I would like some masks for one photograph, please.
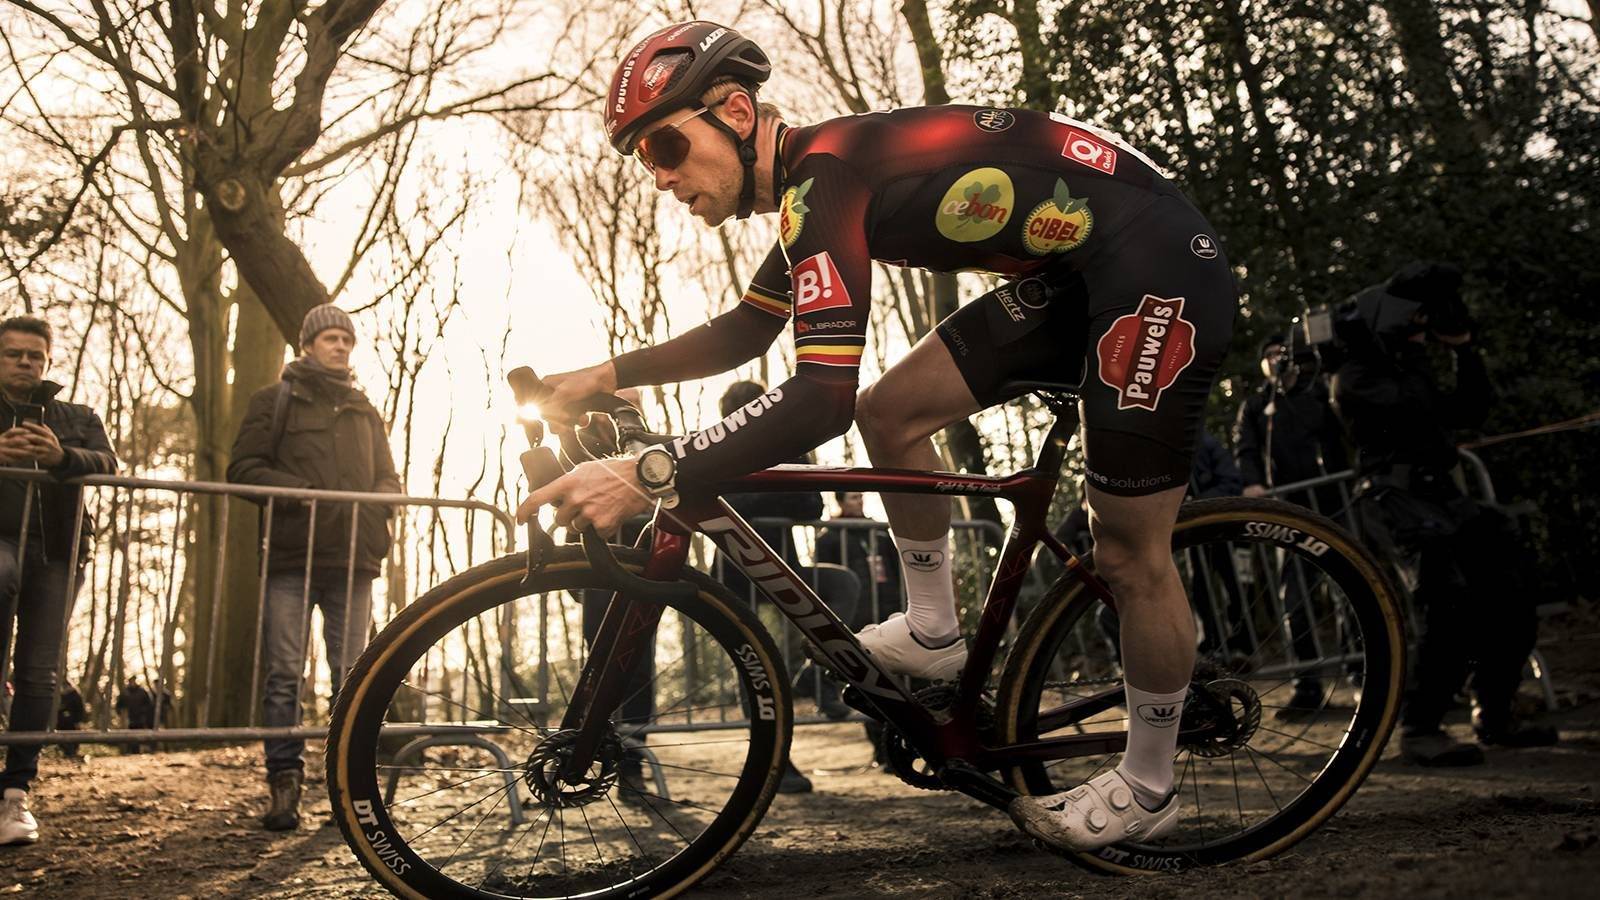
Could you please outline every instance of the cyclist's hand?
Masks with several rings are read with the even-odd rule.
[[[581,528],[592,525],[602,534],[612,534],[626,519],[653,508],[655,500],[638,484],[634,459],[629,456],[583,463],[530,495],[517,509],[518,522],[525,522],[546,504],[558,504],[554,525]]]
[[[1259,498],[1267,496],[1267,488],[1259,484],[1252,484],[1244,487],[1242,491],[1242,495],[1247,498]]]
[[[540,403],[541,414],[553,425],[570,426],[583,424],[586,417],[577,407],[585,399],[595,394],[611,394],[617,391],[617,380],[613,364],[609,360],[601,364],[569,372],[544,377],[544,383],[553,392]]]

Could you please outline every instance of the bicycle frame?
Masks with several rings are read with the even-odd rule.
[[[842,675],[884,722],[893,726],[958,790],[1003,809],[1016,792],[985,773],[1028,761],[1050,760],[1121,751],[1126,741],[1123,732],[1079,734],[1003,746],[985,746],[976,723],[981,697],[1035,551],[1042,542],[1093,595],[1115,608],[1110,592],[1048,529],[1046,518],[1076,417],[1068,414],[1054,422],[1033,466],[1006,477],[902,470],[816,466],[778,466],[715,485],[705,493],[684,494],[677,509],[658,511],[652,530],[650,555],[642,575],[655,580],[673,580],[687,561],[692,534],[705,534],[802,634],[835,672]],[[1015,523],[1004,544],[953,706],[936,717],[873,660],[838,616],[722,498],[721,493],[824,490],[986,496],[1008,501],[1015,508]],[[634,666],[644,657],[639,643],[651,640],[664,607],[657,601],[613,598],[606,611],[561,727],[580,730],[569,765],[574,774],[586,770]],[[1124,702],[1120,686],[1040,713],[1041,731],[1080,721]]]

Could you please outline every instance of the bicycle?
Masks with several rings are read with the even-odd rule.
[[[1116,602],[1087,559],[1075,558],[1046,528],[1046,516],[1077,420],[1068,385],[1018,382],[1012,393],[1035,393],[1056,416],[1032,466],[1007,476],[784,465],[713,485],[683,486],[676,509],[660,509],[636,548],[610,546],[590,529],[579,547],[557,547],[533,520],[527,550],[477,566],[439,585],[395,618],[359,659],[339,694],[328,743],[328,784],[335,817],[361,864],[392,893],[408,897],[672,897],[701,879],[749,838],[772,800],[793,730],[789,684],[773,637],[725,587],[686,565],[694,534],[707,535],[807,639],[813,657],[847,685],[846,702],[884,725],[896,774],[917,787],[958,791],[1002,810],[1016,794],[1064,791],[1112,763],[1125,745],[1125,708],[1113,644],[1101,637]],[[1172,539],[1186,587],[1213,607],[1181,724],[1177,771],[1185,823],[1163,840],[1063,855],[1094,872],[1122,875],[1268,858],[1302,839],[1337,811],[1370,772],[1391,733],[1399,704],[1405,647],[1396,592],[1375,560],[1338,526],[1308,510],[1269,500],[1225,499],[1186,504]],[[902,491],[996,497],[1016,511],[959,683],[911,687],[882,671],[808,585],[719,497],[720,493],[785,490]],[[585,662],[578,647],[534,667],[518,647],[519,623],[543,613],[549,594],[599,589],[615,592]],[[424,732],[430,702],[450,715],[448,727],[494,732],[511,764],[466,766],[463,750],[400,766],[393,736]],[[1003,660],[999,654],[1035,551],[1041,543],[1063,561],[1066,571],[1023,619]],[[638,411],[617,397],[597,396],[586,407],[611,416],[626,451],[673,438],[648,432]],[[548,447],[523,454],[531,485],[543,484],[564,468]],[[1316,708],[1282,711],[1290,686],[1311,679],[1327,686]],[[559,702],[509,696],[539,680],[554,681]],[[519,403],[537,396],[543,385],[525,368],[512,377]],[[567,466],[593,455],[574,435],[560,441]],[[645,763],[673,779],[667,791],[637,776]],[[1298,583],[1296,611],[1284,608],[1288,578]],[[449,668],[453,639],[473,658]],[[538,813],[522,822],[524,792]]]

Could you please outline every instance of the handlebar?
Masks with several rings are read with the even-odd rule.
[[[691,584],[678,581],[657,581],[636,575],[622,566],[607,543],[591,526],[582,530],[581,539],[585,554],[593,568],[618,586],[624,595],[662,602],[693,596],[697,591]],[[521,462],[531,490],[537,490],[562,475],[565,469],[596,458],[579,438],[576,429],[567,429],[559,434],[560,445],[569,465],[564,465],[548,447],[541,446],[545,432],[543,423],[535,418],[523,422],[531,447],[521,455]],[[617,428],[619,446],[630,451],[673,440],[673,436],[656,434],[646,430],[642,414],[633,404],[613,394],[596,393],[579,402],[577,411],[601,413],[610,416]],[[507,379],[519,407],[547,399],[553,392],[530,368],[523,366],[508,372]],[[542,569],[555,545],[533,515],[528,521],[529,539],[525,585]]]

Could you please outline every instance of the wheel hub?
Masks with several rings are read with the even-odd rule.
[[[1233,678],[1219,678],[1191,686],[1191,696],[1185,708],[1180,726],[1183,733],[1182,745],[1201,757],[1214,758],[1232,753],[1248,744],[1260,726],[1262,711],[1259,695],[1247,682]]]
[[[570,808],[592,804],[604,798],[617,781],[619,767],[624,751],[620,738],[609,725],[597,748],[594,761],[580,777],[568,780],[562,773],[572,756],[578,734],[577,730],[563,730],[550,735],[532,751],[523,766],[523,780],[538,802],[547,807]]]

